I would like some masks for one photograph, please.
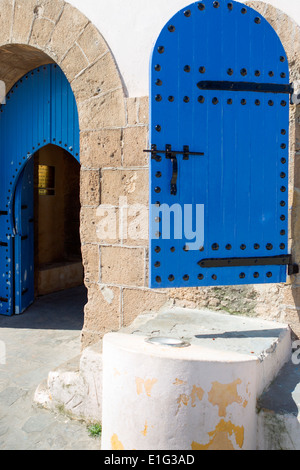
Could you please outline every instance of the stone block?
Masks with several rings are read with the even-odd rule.
[[[87,287],[88,285],[99,283],[100,263],[99,250],[99,246],[94,244],[88,244],[82,246],[81,251],[82,249],[82,259],[84,270],[84,281]]]
[[[40,17],[46,18],[51,21],[55,23],[58,19],[60,15],[65,4],[64,0],[38,0],[38,4],[35,10],[37,16]]]
[[[105,331],[102,332],[101,330],[97,331],[94,331],[83,328],[81,332],[81,341],[82,351],[86,348],[94,345],[98,342],[102,340],[102,338],[105,333]]]
[[[123,90],[119,89],[114,91],[79,104],[79,109],[80,129],[84,131],[89,130],[99,130],[103,128],[120,127],[124,127],[125,123],[125,111]]]
[[[296,156],[294,160],[294,166],[293,170],[294,176],[293,180],[291,182],[292,185],[299,189],[300,189],[300,155],[298,156]]]
[[[300,286],[296,286],[290,285],[288,286],[283,286],[281,290],[282,300],[282,305],[286,307],[295,308],[299,308],[300,310]]]
[[[78,45],[81,47],[90,63],[93,63],[95,60],[108,51],[108,47],[104,39],[97,29],[94,25],[90,23],[85,29],[84,31],[77,41]]]
[[[98,220],[97,225],[97,242],[104,245],[119,244],[121,243],[121,232],[120,225],[121,227],[120,216],[121,210],[115,206],[101,204],[98,208],[97,211]]]
[[[97,214],[97,207],[82,207],[80,215],[80,232],[81,240],[82,244],[94,244],[97,240],[97,225],[98,221]]]
[[[69,4],[65,3],[64,9],[60,18],[54,30],[50,41],[48,45],[49,49],[54,53],[57,59],[57,62],[60,62],[66,53],[74,44],[78,38],[81,32],[82,32],[89,22],[89,21],[80,11]]]
[[[84,205],[95,206],[100,204],[100,170],[82,170],[81,173],[80,194],[81,204]]]
[[[147,95],[146,97],[142,97],[139,99],[138,118],[138,122],[141,124],[149,125],[149,99]]]
[[[60,66],[65,74],[68,78],[69,82],[72,82],[76,76],[86,68],[89,64],[87,59],[83,53],[80,47],[79,48],[76,43],[69,51],[61,63]]]
[[[88,290],[88,303],[85,307],[85,318],[84,329],[87,330],[97,332],[103,332],[116,331],[120,328],[121,306],[121,291],[119,287],[113,287],[100,284],[92,284]]]
[[[107,53],[99,59],[91,66],[90,66],[72,82],[72,87],[78,103],[79,103],[93,97],[101,95],[117,88],[121,88],[121,84],[120,77],[113,58],[111,54]]]
[[[149,162],[149,154],[142,151],[149,147],[147,147],[148,135],[148,131],[146,127],[132,127],[124,129],[123,134],[124,145],[123,148],[123,166],[127,167],[131,167],[148,166]]]
[[[101,201],[105,204],[119,205],[120,198],[126,198],[127,204],[138,204],[148,206],[149,197],[148,190],[149,185],[148,178],[148,170],[102,170],[102,178]]]
[[[122,162],[122,157],[121,153],[122,149],[122,133],[121,129],[112,129],[110,130],[103,130],[96,132],[81,132],[80,139],[81,137],[81,161],[82,165],[88,168],[119,167],[120,167]]]
[[[1,2],[0,17],[0,44],[6,44],[10,42],[11,28],[11,21],[13,9],[13,0],[6,0]]]
[[[132,289],[125,288],[123,291],[123,326],[127,327],[140,315],[152,312],[158,312],[168,301],[168,297],[165,291],[161,293],[149,289],[145,290],[141,289]]]
[[[38,273],[37,287],[39,295],[41,296],[80,286],[82,285],[83,279],[83,267],[81,262],[70,262],[64,264],[60,263],[54,264],[41,268]]]
[[[145,258],[144,249],[140,248],[131,248],[102,246],[101,249],[101,282],[107,284],[114,284],[126,286],[144,286]]]
[[[50,38],[52,32],[54,28],[54,26],[53,22],[47,19],[43,18],[35,18],[32,30],[30,37],[29,44],[35,47],[44,48],[48,42]]]
[[[144,205],[133,204],[128,207],[123,207],[122,216],[122,244],[129,246],[142,246],[148,249],[149,241],[149,210],[148,206]],[[147,276],[148,267],[146,264],[146,274]]]
[[[293,206],[291,220],[291,231],[293,242],[293,254],[295,261],[299,263],[300,261],[300,244],[299,240],[300,226],[300,189],[296,188],[295,187],[293,194]]]
[[[127,122],[128,126],[134,126],[138,124],[139,123],[138,118],[138,98],[127,98],[126,101]]]
[[[13,19],[12,38],[12,42],[21,44],[28,43],[31,30],[33,22],[35,16],[34,11],[36,7],[36,0],[28,0],[25,2],[21,0],[16,0],[15,3]]]

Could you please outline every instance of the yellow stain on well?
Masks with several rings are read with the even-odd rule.
[[[219,417],[226,417],[226,410],[229,405],[233,403],[241,404],[245,407],[247,406],[247,402],[243,400],[243,398],[238,394],[237,387],[239,385],[242,383],[240,379],[237,380],[229,384],[222,384],[218,382],[213,382],[212,387],[208,395],[209,402],[213,405],[217,405],[219,408]]]
[[[191,406],[194,407],[196,406],[196,400],[202,401],[204,393],[204,391],[201,387],[197,387],[194,385],[191,395]]]
[[[157,383],[157,379],[151,379],[145,380],[137,377],[136,380],[136,384],[137,394],[140,395],[145,391],[146,395],[151,398],[151,394],[153,386]]]
[[[230,421],[228,422],[221,420],[216,427],[215,430],[207,434],[210,436],[210,440],[208,444],[203,445],[196,442],[195,441],[191,443],[192,450],[235,450],[233,443],[229,437],[233,435],[235,436],[235,440],[237,445],[241,449],[244,443],[244,427],[236,426]]]
[[[196,406],[197,398],[200,402],[203,399],[204,391],[201,387],[196,387],[194,384],[192,391],[190,395],[184,394],[182,394],[178,397],[177,402],[179,406],[179,409],[182,405],[187,406],[191,401],[191,406],[194,407]]]
[[[185,384],[188,382],[184,382],[184,381],[177,378],[176,378],[174,382],[173,381],[173,385],[178,386],[180,386]]]
[[[189,396],[185,394],[182,394],[178,397],[177,402],[179,406],[179,409],[182,405],[186,406],[188,405],[190,397]]]
[[[120,441],[117,435],[115,433],[111,438],[111,444],[112,450],[124,450],[124,446],[123,445]]]
[[[146,437],[148,430],[148,426],[147,421],[146,421],[144,430],[141,432],[142,435]]]

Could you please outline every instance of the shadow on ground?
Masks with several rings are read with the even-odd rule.
[[[83,327],[84,317],[84,307],[87,302],[87,289],[83,286],[82,286],[37,298],[33,305],[26,310],[22,315],[15,315],[11,317],[4,316],[0,316],[0,328],[32,329],[61,330],[76,330],[81,331]]]

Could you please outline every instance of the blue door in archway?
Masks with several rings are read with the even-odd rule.
[[[14,310],[16,314],[22,313],[34,300],[34,207],[34,158],[32,157],[27,163],[18,179],[14,197],[14,252]]]
[[[231,285],[286,282],[287,267],[291,262],[288,244],[288,170],[289,144],[289,96],[291,90],[287,57],[279,38],[269,23],[255,10],[235,1],[202,0],[188,6],[180,11],[165,25],[154,47],[151,60],[150,91],[150,141],[151,145],[150,196],[151,205],[150,214],[150,287],[155,288]]]
[[[40,67],[28,73],[15,84],[6,97],[6,104],[0,107],[0,272],[0,314],[9,315],[22,313],[34,300],[34,251],[33,228],[34,217],[33,202],[33,154],[43,147],[49,144],[54,144],[65,149],[79,161],[79,124],[77,106],[71,87],[61,69],[55,64]]]

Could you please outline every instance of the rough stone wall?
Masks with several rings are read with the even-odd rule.
[[[119,229],[120,212],[124,209],[121,202],[125,200],[128,205],[138,204],[148,208],[149,200],[149,184],[148,180],[149,156],[142,151],[148,147],[148,97],[143,98],[125,98],[125,121],[122,127],[98,131],[88,135],[82,134],[82,151],[85,156],[85,148],[89,155],[88,162],[91,168],[88,172],[97,172],[97,198],[94,202],[94,207],[85,207],[82,216],[82,230],[85,240],[90,242],[83,247],[85,266],[85,282],[89,289],[89,299],[85,312],[85,323],[82,335],[84,345],[88,344],[109,331],[116,331],[123,326],[127,326],[144,310],[148,311],[160,308],[169,299],[165,292],[148,290],[148,237],[136,240],[126,237],[126,232]],[[106,215],[105,206],[110,207],[117,223],[116,232],[109,238],[101,236],[100,230],[103,229],[103,218],[101,214]],[[103,152],[103,160],[99,159],[99,153]]]

